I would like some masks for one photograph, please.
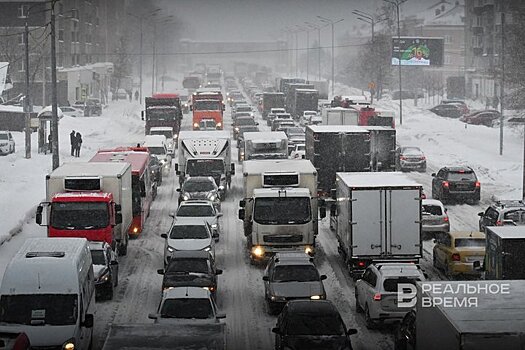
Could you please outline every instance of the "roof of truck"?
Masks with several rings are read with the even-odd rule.
[[[303,159],[283,159],[281,160],[247,160],[243,162],[243,173],[246,177],[246,175],[266,173],[277,173],[282,172],[287,173],[294,172],[316,174],[316,169],[309,160]]]
[[[47,175],[47,178],[56,178],[71,177],[90,176],[96,177],[113,176],[116,174],[124,174],[130,166],[128,163],[92,162],[74,162],[70,163],[65,163],[56,169],[51,173]]]
[[[112,193],[98,192],[66,192],[62,193],[58,193],[53,196],[52,201],[55,202],[69,202],[71,198],[75,198],[75,202],[90,202],[95,198],[99,198],[100,200],[107,201],[111,200],[113,196]]]
[[[369,133],[369,131],[364,127],[353,125],[308,125],[306,128],[311,130],[316,133]]]
[[[336,172],[337,181],[342,181],[349,187],[365,187],[369,188],[390,187],[413,186],[421,187],[423,186],[410,178],[406,174],[399,172],[346,172],[348,173]]]
[[[148,165],[150,158],[150,154],[147,148],[139,147],[127,147],[129,148],[123,147],[125,148],[107,149],[103,149],[98,151],[93,157],[90,161],[97,162],[105,162],[116,163],[123,162],[131,164],[133,174],[142,174]]]
[[[491,231],[501,238],[504,239],[521,239],[525,238],[525,228],[522,226],[491,226],[486,228]]]
[[[462,333],[483,334],[512,333],[522,333],[525,328],[525,304],[522,303],[522,292],[525,288],[525,280],[505,280],[503,281],[441,281],[423,282],[426,284],[441,284],[439,293],[433,294],[432,290],[424,293],[431,297],[434,296],[442,299],[445,297],[452,297],[457,300],[461,300],[464,298],[477,298],[477,305],[474,307],[448,307],[438,306],[458,331]],[[498,293],[482,292],[473,294],[463,292],[470,285],[476,288],[495,284],[509,284],[508,293]],[[444,293],[445,288],[453,291],[453,292]]]
[[[287,139],[287,138],[286,134],[282,131],[275,131],[265,132],[262,131],[258,132],[245,132],[244,137],[245,141],[249,140],[253,141],[257,140],[266,141],[280,141],[283,139]]]

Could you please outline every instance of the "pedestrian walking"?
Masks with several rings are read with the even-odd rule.
[[[139,92],[137,89],[135,92],[135,100],[138,101],[139,101]]]
[[[76,134],[74,130],[72,130],[72,132],[70,134],[71,153],[71,156],[75,156],[76,142]]]
[[[75,138],[76,145],[75,148],[75,157],[79,157],[80,155],[80,151],[82,143],[83,142],[81,134],[78,132],[77,131]]]
[[[48,145],[49,149],[48,149],[51,154],[52,152],[52,136],[51,132],[48,136]]]

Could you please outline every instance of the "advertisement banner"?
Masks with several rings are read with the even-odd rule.
[[[396,66],[399,65],[399,56],[401,59],[401,66],[442,66],[444,61],[444,38],[412,37],[401,37],[399,41],[397,37],[392,37],[392,65]]]

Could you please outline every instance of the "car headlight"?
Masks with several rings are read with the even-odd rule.
[[[176,250],[172,247],[170,246],[168,246],[167,249],[168,252],[172,253],[172,252]]]
[[[207,195],[209,196],[207,196],[209,200],[214,201],[218,198],[217,197],[215,194],[211,193],[209,194]]]
[[[185,201],[190,199],[190,197],[188,194],[184,194],[182,198],[183,198],[184,202]]]
[[[211,246],[208,246],[202,249],[202,250],[206,252],[209,252],[211,250]]]
[[[222,127],[222,122],[221,124],[220,122],[216,124],[216,127]]]
[[[98,281],[100,282],[104,282],[108,281],[110,273],[109,269],[106,269],[103,273],[99,278]]]
[[[218,228],[218,224],[216,223],[215,223],[211,225],[212,230],[213,229],[217,229]]]
[[[305,253],[309,255],[313,254],[314,252],[314,250],[312,246],[306,246],[305,249]]]
[[[282,301],[280,302],[287,300],[284,298],[286,297],[273,295],[269,298],[273,301],[279,301],[277,302]]]
[[[235,127],[235,131],[238,132],[239,131],[239,127]]]
[[[195,128],[199,128],[199,124],[198,123],[194,123],[193,126]]]
[[[65,342],[63,343],[62,348],[64,350],[74,350],[75,348],[75,338],[70,338],[72,339],[69,339]]]
[[[322,300],[326,298],[322,295],[313,295],[309,298],[312,300]]]
[[[264,256],[264,251],[263,247],[259,246],[256,246],[252,248],[252,254],[256,256],[256,257],[260,257]]]

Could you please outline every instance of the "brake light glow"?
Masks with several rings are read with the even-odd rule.
[[[478,181],[476,181],[475,187],[478,188],[480,188],[480,182]]]
[[[421,160],[425,160],[427,158],[425,156],[421,156],[420,158]]]
[[[449,188],[449,182],[447,181],[443,181],[442,184],[443,187],[445,188]]]
[[[404,156],[400,156],[400,160],[405,160],[408,159]]]
[[[359,267],[365,267],[365,262],[363,261],[359,261],[358,264]]]
[[[456,254],[452,254],[452,260],[455,261],[460,261],[461,259],[459,254],[455,253]]]
[[[444,219],[445,222],[449,222],[449,220],[448,216],[445,216]]]
[[[373,297],[373,300],[376,301],[380,301],[381,299],[381,294],[379,293],[375,293]]]

